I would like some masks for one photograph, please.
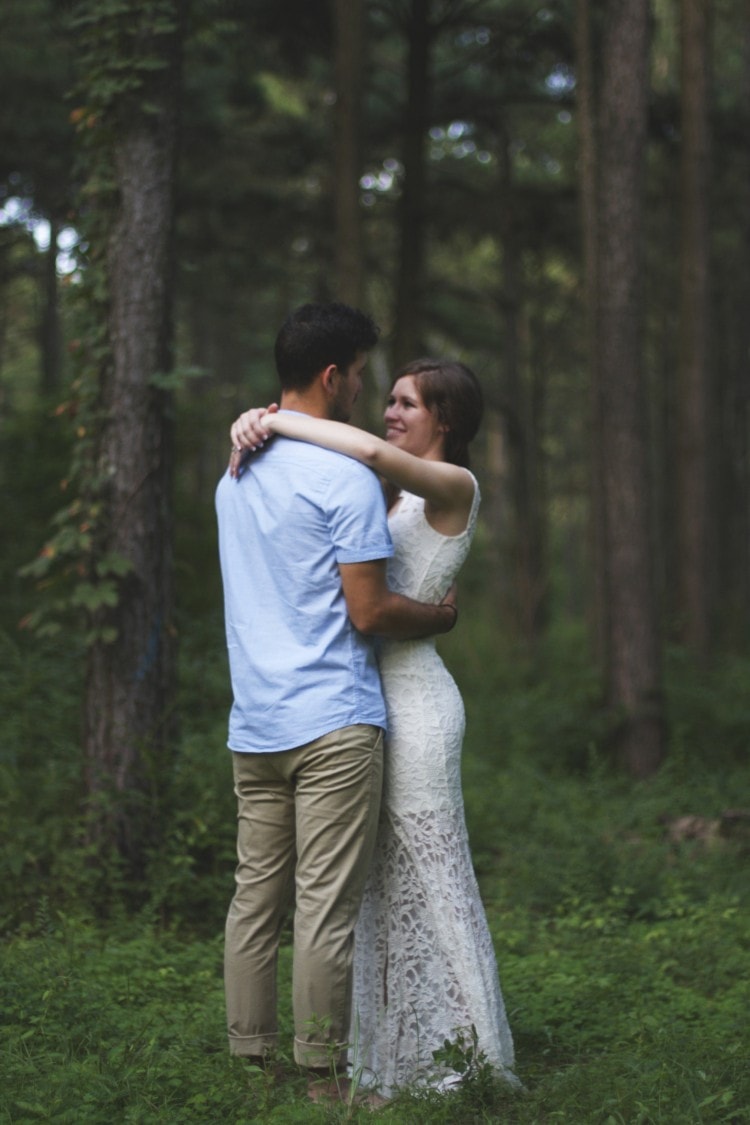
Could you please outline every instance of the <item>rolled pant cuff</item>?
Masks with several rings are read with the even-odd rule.
[[[334,1067],[340,1071],[345,1070],[347,1063],[345,1050],[343,1046],[329,1042],[315,1043],[294,1038],[294,1059],[301,1067],[324,1070]]]
[[[243,1037],[229,1036],[229,1049],[231,1054],[242,1057],[253,1056],[261,1056],[272,1052],[276,1049],[278,1042],[278,1036],[265,1034]]]

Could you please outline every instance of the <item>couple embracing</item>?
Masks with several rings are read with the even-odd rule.
[[[487,1060],[514,1086],[513,1051],[489,933],[471,863],[459,778],[464,715],[460,693],[435,650],[434,638],[457,623],[453,583],[469,549],[479,506],[479,488],[468,468],[468,446],[482,419],[481,391],[473,374],[459,363],[419,360],[398,372],[387,400],[385,441],[347,425],[378,330],[368,315],[340,303],[306,304],[290,315],[277,336],[274,355],[281,386],[280,409],[249,410],[232,425],[233,460],[216,493],[228,647],[234,700],[228,725],[238,809],[236,888],[226,927],[225,979],[230,1050],[265,1066],[277,1044],[276,965],[281,929],[289,902],[294,901],[293,1005],[296,1061],[308,1071],[310,1097],[340,1096],[348,1061],[382,1095],[419,1081],[452,1081],[435,1063],[432,1052],[473,1025]]]

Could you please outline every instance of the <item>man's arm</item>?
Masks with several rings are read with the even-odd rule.
[[[395,639],[414,639],[448,632],[456,622],[457,614],[454,597],[450,593],[443,602],[438,604],[422,603],[391,591],[387,585],[385,559],[339,565],[348,613],[355,627],[364,634],[384,636]]]

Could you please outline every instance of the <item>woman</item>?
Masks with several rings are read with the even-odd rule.
[[[475,1027],[479,1051],[514,1086],[512,1040],[500,991],[493,948],[471,862],[460,781],[460,761],[465,711],[457,688],[430,639],[379,642],[379,664],[388,713],[386,775],[378,843],[357,926],[355,943],[354,1004],[351,1036],[353,1069],[386,1093],[413,1082],[452,1080],[435,1062],[432,1054],[462,1033],[468,1045]],[[468,445],[477,432],[482,414],[481,388],[472,372],[460,363],[420,360],[403,368],[395,377],[385,410],[386,440],[344,424],[291,413],[249,411],[232,424],[231,435],[235,448],[255,448],[266,432],[321,444],[368,464],[388,481],[389,524],[396,552],[387,569],[390,588],[421,601],[443,601],[469,551],[480,501],[478,484],[468,469]]]

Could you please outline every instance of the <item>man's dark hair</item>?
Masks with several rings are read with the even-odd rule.
[[[380,330],[370,316],[359,310],[339,302],[305,304],[291,313],[280,329],[275,344],[275,359],[277,371],[283,390],[302,390],[308,387],[320,371],[333,363],[343,372],[355,361],[358,353],[371,351],[377,341]]]

